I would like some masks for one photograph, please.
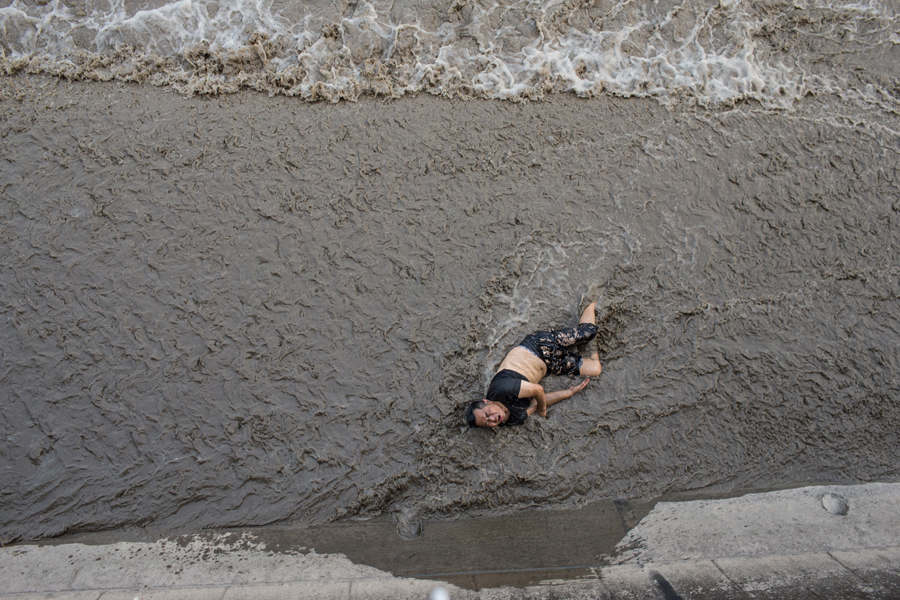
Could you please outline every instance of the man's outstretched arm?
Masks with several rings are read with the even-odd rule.
[[[519,397],[533,397],[534,401],[527,411],[529,415],[534,414],[546,418],[546,409],[562,400],[570,397],[586,387],[590,380],[586,379],[578,384],[567,389],[549,393],[545,393],[543,387],[538,384],[533,384],[529,382],[522,382],[520,389]]]

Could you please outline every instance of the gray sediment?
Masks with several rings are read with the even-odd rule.
[[[887,110],[868,116],[842,97],[806,98],[790,111],[769,111],[748,103],[732,109],[666,108],[650,100],[558,95],[537,103],[457,102],[430,96],[326,105],[252,93],[187,98],[146,85],[82,83],[25,75],[3,78],[0,93],[0,284],[2,373],[0,529],[5,541],[126,527],[151,527],[163,532],[268,524],[305,525],[412,510],[423,519],[473,517],[540,506],[573,507],[602,500],[650,498],[687,490],[767,489],[817,482],[897,481],[900,456],[898,386],[898,268],[894,240],[900,206],[898,116]],[[605,373],[580,394],[522,428],[495,432],[466,430],[460,419],[465,404],[481,395],[493,369],[508,349],[533,329],[574,324],[582,293],[600,286],[606,294],[598,344]],[[866,77],[890,77],[892,67],[871,63]],[[569,384],[550,378],[548,390]]]

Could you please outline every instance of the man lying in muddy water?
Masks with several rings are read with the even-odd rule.
[[[592,302],[583,311],[578,326],[551,331],[538,331],[529,335],[504,358],[490,384],[485,399],[473,402],[466,411],[466,421],[470,427],[494,427],[500,425],[522,425],[532,413],[546,418],[548,408],[584,389],[592,377],[599,376],[602,370],[597,350],[593,352],[590,358],[586,359],[571,351],[574,346],[591,341],[597,335],[596,314],[596,302]],[[584,376],[589,378],[565,390],[546,393],[539,383],[548,372],[553,375]]]

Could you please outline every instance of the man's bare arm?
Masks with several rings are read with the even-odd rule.
[[[531,396],[535,399],[527,411],[529,415],[537,413],[538,415],[546,418],[546,409],[562,400],[572,396],[586,387],[591,379],[586,379],[578,384],[567,389],[554,392],[545,393],[541,385],[522,382],[520,389],[519,397],[526,397]],[[543,403],[543,412],[540,410]]]
[[[540,416],[546,418],[547,400],[543,387],[538,384],[523,381],[520,387],[519,398],[524,398],[531,397],[534,399],[531,405],[527,411],[529,415],[536,413]]]

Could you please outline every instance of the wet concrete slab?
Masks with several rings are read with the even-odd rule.
[[[597,502],[578,509],[525,511],[492,517],[443,521],[423,521],[419,523],[422,535],[415,539],[405,539],[398,533],[398,521],[394,515],[363,521],[347,521],[309,528],[284,528],[274,527],[213,531],[166,538],[173,544],[188,548],[199,539],[214,546],[225,535],[232,540],[246,538],[274,553],[287,556],[293,553],[342,554],[356,564],[369,566],[394,576],[449,583],[463,589],[476,590],[504,587],[526,588],[549,580],[596,579],[596,567],[607,563],[616,552],[616,545],[655,505],[656,501],[609,500]],[[87,586],[85,577],[94,578],[96,584],[105,587],[136,588],[145,574],[130,568],[122,560],[99,564],[89,570],[81,569],[82,556],[60,565],[55,578],[59,586],[77,589]],[[214,583],[223,585],[247,583],[247,574],[239,572],[210,572],[210,566],[191,555],[186,565],[177,562],[158,575],[160,584],[171,585],[177,580],[184,584]],[[89,546],[131,542],[149,541],[153,534],[137,531],[80,534],[43,541],[41,547],[77,543]],[[271,562],[255,566],[253,581],[276,581],[282,576],[283,564]],[[22,572],[12,575],[20,580],[15,589],[42,578],[39,565],[24,564]],[[324,578],[334,577],[334,573],[321,573]]]
[[[749,593],[780,588],[793,587],[801,582],[826,580],[830,581],[859,580],[856,576],[826,553],[816,553],[797,556],[778,556],[725,558],[714,561],[724,574],[741,589]]]
[[[713,593],[719,600],[748,600],[752,597],[738,588],[732,582],[713,561],[694,561],[658,564],[654,564],[647,569],[647,578],[663,598],[668,590],[672,592],[668,595],[673,599],[676,595],[686,600],[709,597]],[[659,576],[654,578],[653,573]]]
[[[223,600],[228,589],[220,587],[176,587],[178,588],[148,590],[140,588],[125,590],[117,590],[105,591],[102,596],[103,600],[133,600],[137,597],[141,600]],[[257,598],[264,599],[265,590],[260,587]],[[299,590],[308,591],[309,586],[291,586]],[[306,595],[311,600],[317,600],[317,595]],[[334,596],[319,595],[318,598],[333,598]],[[281,596],[287,600],[289,596]]]
[[[317,598],[324,600],[426,598],[436,585],[447,588],[453,600],[648,599],[677,600],[895,600],[900,597],[900,546],[884,544],[884,540],[900,540],[893,500],[900,492],[896,484],[871,484],[850,490],[822,486],[724,499],[659,504],[642,519],[637,519],[639,506],[611,501],[569,511],[533,511],[502,517],[418,524],[423,536],[409,541],[400,536],[394,518],[342,523],[327,527],[289,530],[274,528],[235,532],[215,532],[144,542],[87,543],[84,535],[79,543],[25,544],[0,549],[0,600],[133,600],[219,600]],[[831,520],[836,536],[809,536],[803,552],[787,552],[809,531],[810,501]],[[818,500],[826,494],[842,492],[851,509],[844,516],[827,513]],[[701,547],[707,556],[680,559],[677,551]],[[741,540],[724,534],[746,526],[747,534]],[[680,535],[677,547],[667,540]],[[627,524],[637,523],[626,536]]]
[[[842,552],[836,551],[829,553],[832,557],[850,570],[865,582],[867,588],[878,597],[894,599],[900,598],[900,548],[878,548],[851,552]]]
[[[609,562],[617,544],[627,532],[626,526],[635,524],[652,509],[654,502],[601,501],[579,509],[561,510],[535,510],[509,515],[452,521],[422,522],[422,536],[408,541],[399,535],[397,520],[392,517],[301,529],[264,528],[252,530],[252,536],[266,547],[280,552],[311,549],[320,554],[341,553],[355,563],[368,565],[400,577],[445,581],[461,587],[475,590],[503,586],[525,587],[546,580],[594,577],[592,569]]]
[[[665,562],[733,557],[791,555],[865,548],[892,547],[900,537],[900,483],[873,483],[859,486],[827,485],[749,494],[729,499],[707,499],[684,502],[660,502],[638,526],[630,530],[620,547],[621,551],[642,562]],[[822,501],[827,497],[841,497],[847,506],[846,514],[831,514]]]

